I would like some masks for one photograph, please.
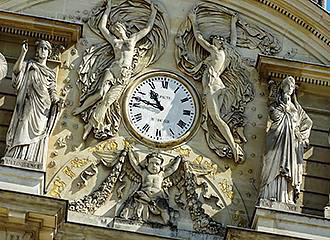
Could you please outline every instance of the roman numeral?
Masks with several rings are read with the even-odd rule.
[[[157,139],[159,137],[161,137],[161,130],[157,129],[156,130],[156,135]]]
[[[141,120],[142,120],[142,113],[137,113],[139,114],[135,114],[133,117],[133,121],[134,120],[137,122]]]
[[[175,93],[180,89],[180,85],[179,88],[178,86],[174,92]]]
[[[171,128],[169,130],[173,137],[175,136],[175,134]]]
[[[169,82],[165,81],[162,81],[162,87],[166,89],[168,89]]]
[[[140,108],[141,104],[138,102],[139,103],[135,102],[137,103],[133,103],[133,107]]]
[[[189,110],[183,110],[183,115],[186,115],[190,116],[191,115],[191,111]]]
[[[140,91],[136,92],[142,95],[146,95],[147,94]]]
[[[152,89],[155,89],[155,85],[154,82],[150,82],[148,83]]]
[[[186,125],[186,123],[184,121],[180,120],[177,124],[180,128],[184,128]]]
[[[183,103],[189,100],[189,98],[187,97],[182,99],[181,98],[181,103]]]
[[[145,124],[142,129],[143,133],[144,131],[147,132],[148,132],[150,128],[150,125],[149,124]]]

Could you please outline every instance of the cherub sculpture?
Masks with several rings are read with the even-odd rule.
[[[139,188],[126,202],[121,213],[121,217],[137,219],[144,221],[148,221],[151,214],[160,216],[164,224],[171,224],[171,209],[169,206],[167,193],[163,189],[164,180],[177,171],[182,160],[182,156],[178,156],[171,160],[170,163],[164,166],[164,159],[159,153],[150,153],[145,158],[145,166],[138,163],[136,158],[130,150],[128,156],[130,163],[135,171],[141,176],[141,184]]]
[[[93,46],[87,50],[79,71],[80,79],[77,81],[82,84],[81,106],[77,107],[73,112],[73,115],[81,114],[86,123],[83,138],[85,141],[93,128],[96,138],[102,139],[114,136],[118,131],[121,118],[118,100],[134,75],[140,71],[159,57],[157,51],[161,53],[166,43],[162,42],[160,49],[152,49],[157,47],[162,35],[166,35],[166,24],[164,24],[161,16],[157,23],[165,29],[160,31],[158,37],[150,36],[156,21],[156,16],[158,11],[156,5],[150,2],[150,14],[147,22],[143,27],[141,24],[145,17],[142,13],[142,8],[146,8],[144,1],[137,1],[141,4],[136,7],[135,14],[130,18],[125,12],[125,16],[121,16],[123,11],[129,7],[130,1],[125,2],[119,6],[113,7],[111,0],[107,0],[105,6],[96,10],[89,21],[90,28],[108,42],[97,47]],[[130,29],[123,23],[114,19],[122,17],[128,23],[132,25]],[[137,24],[133,21],[139,21]]]

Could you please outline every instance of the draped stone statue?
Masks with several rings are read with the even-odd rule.
[[[0,53],[0,81],[6,76],[7,72],[7,68],[8,68],[6,60],[4,56]]]
[[[120,108],[118,101],[123,92],[133,76],[139,72],[145,67],[157,60],[167,44],[167,24],[163,17],[161,9],[152,3],[148,3],[144,1],[126,1],[117,6],[112,6],[111,0],[107,0],[104,6],[94,9],[88,24],[93,31],[104,39],[106,43],[94,46],[88,49],[83,58],[83,62],[80,67],[78,85],[81,87],[80,106],[73,111],[73,115],[81,114],[82,118],[86,123],[83,138],[85,140],[93,128],[96,139],[104,139],[114,136],[118,131],[121,119]],[[156,24],[157,28],[153,28]]]
[[[312,122],[301,106],[298,102],[295,93],[295,79],[290,76],[281,81],[279,86],[272,88],[270,94],[270,102],[269,115],[271,122],[271,126],[267,133],[266,142],[266,152],[264,157],[260,193],[260,199],[264,199],[291,204],[295,203],[299,193],[302,181],[303,167],[303,160],[304,148],[309,144],[309,137],[312,126]]]
[[[27,42],[23,42],[21,52],[19,57],[13,68],[12,84],[17,93],[16,105],[7,134],[6,143],[6,151],[3,160],[4,164],[37,169],[43,169],[47,154],[48,138],[54,127],[59,110],[60,101],[56,93],[56,73],[46,65],[47,59],[52,49],[51,44],[47,41],[41,40],[36,43],[36,55],[35,59],[24,61],[28,48]]]
[[[206,139],[209,147],[217,153],[221,157],[227,157],[234,158],[235,162],[242,162],[244,158],[243,150],[239,144],[247,141],[242,130],[245,124],[245,118],[244,113],[246,104],[252,100],[254,96],[251,82],[249,81],[246,69],[237,50],[233,47],[237,44],[237,36],[236,25],[239,18],[235,12],[223,8],[227,17],[230,19],[230,36],[229,43],[222,35],[212,34],[213,29],[209,29],[205,34],[201,32],[200,25],[205,24],[208,20],[208,16],[204,4],[200,4],[191,11],[187,19],[180,28],[176,39],[177,49],[177,63],[179,68],[196,79],[202,81],[203,93],[203,115],[202,126],[206,133]],[[205,37],[206,33],[209,37]]]

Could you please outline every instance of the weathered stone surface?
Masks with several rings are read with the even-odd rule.
[[[252,228],[258,231],[266,232],[271,233],[300,238],[307,239],[317,239],[324,240],[329,239],[330,235],[330,231],[329,227],[330,221],[329,219],[319,217],[315,217],[311,215],[306,215],[302,214],[283,211],[267,208],[261,207],[257,207],[256,210],[252,225]]]

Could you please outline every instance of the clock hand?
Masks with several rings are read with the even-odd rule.
[[[159,94],[155,92],[152,90],[150,90],[150,98],[156,101],[156,103],[158,106],[159,110],[162,110],[160,111],[164,110],[164,108],[160,103],[159,99],[158,98]]]
[[[139,97],[132,97],[135,99],[139,102],[141,102],[147,105],[149,105],[158,109],[161,110],[159,105],[155,103],[152,103],[147,100],[143,99]]]

